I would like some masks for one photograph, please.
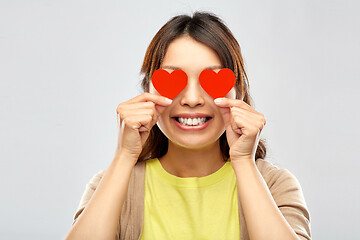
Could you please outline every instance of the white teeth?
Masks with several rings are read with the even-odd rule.
[[[183,118],[179,117],[179,122],[185,125],[200,125],[206,122],[206,118]]]

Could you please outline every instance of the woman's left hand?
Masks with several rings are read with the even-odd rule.
[[[226,133],[227,139],[230,149],[229,151],[231,162],[236,161],[241,161],[241,159],[251,159],[255,161],[255,155],[258,144],[260,139],[260,135],[262,130],[266,123],[264,115],[256,111],[243,101],[239,99],[219,98],[217,99],[221,99],[221,102],[215,103],[219,108],[225,124]]]

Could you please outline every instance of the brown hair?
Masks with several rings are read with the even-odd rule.
[[[187,35],[213,49],[218,55],[224,68],[230,68],[234,73],[236,78],[235,87],[237,99],[241,99],[251,106],[252,102],[249,92],[249,84],[242,57],[239,44],[225,24],[215,14],[207,12],[197,12],[191,17],[187,15],[178,15],[169,20],[155,35],[147,49],[140,74],[144,74],[141,84],[144,92],[149,92],[149,80],[155,70],[159,69],[166,52],[168,45],[175,39],[183,35]],[[165,155],[168,149],[168,139],[155,124],[151,130],[148,138],[143,147],[143,149],[139,156],[138,161],[141,161]],[[226,131],[220,137],[220,147],[225,162],[229,157],[229,147],[226,137]],[[263,140],[260,140],[256,152],[255,159],[261,158],[264,159],[266,155],[266,148]]]

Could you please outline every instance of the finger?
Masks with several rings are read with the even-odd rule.
[[[138,129],[140,132],[140,128],[143,127],[141,130],[141,132],[146,131],[150,131],[151,129],[150,122],[151,124],[152,118],[150,115],[141,115],[139,116],[132,116],[125,119],[124,120],[124,124],[130,128],[133,129]]]
[[[266,121],[264,117],[261,113],[248,111],[241,108],[235,107],[231,107],[231,112],[235,114],[239,114],[246,117],[246,118],[250,119],[255,122],[264,122]]]
[[[133,118],[137,118],[135,117],[141,118],[143,116],[149,116],[153,119],[152,120],[149,126],[151,127],[153,125],[158,121],[158,116],[155,109],[140,109],[136,111],[134,111],[132,112],[127,114],[123,114],[121,118],[120,116],[120,119]]]
[[[127,103],[123,102],[118,105],[117,109],[133,109],[148,108],[152,108],[155,104],[156,103],[150,102],[137,102]]]
[[[262,131],[263,125],[260,121],[256,120],[254,120],[242,114],[238,114],[236,113],[232,115],[231,124],[232,127],[235,132],[235,129],[241,129],[242,132],[246,135],[255,135]]]
[[[125,103],[127,104],[122,103],[118,105],[117,109],[117,113],[125,113],[130,112],[137,111],[140,109],[151,109],[156,110],[155,107],[156,104],[152,102],[138,102],[134,103],[129,103],[131,104]]]
[[[146,92],[131,99],[127,101],[127,103],[140,102],[145,102],[150,101],[163,106],[167,106],[171,104],[172,102],[172,100],[168,98],[164,97],[163,96],[150,93]]]
[[[242,116],[236,115],[238,116],[233,116],[231,120],[231,126],[234,132],[236,132],[242,135],[244,134],[248,136],[249,135],[251,135],[251,133],[250,129],[253,129],[253,127],[250,121]]]
[[[249,105],[245,102],[239,99],[221,98],[217,98],[213,100],[215,101],[214,102],[217,106],[222,107],[237,107],[241,108],[254,112],[255,110]]]
[[[151,109],[153,110],[155,115],[156,115],[156,117],[160,116],[163,112],[168,106],[165,106],[157,104],[153,102],[145,102],[141,103],[144,104],[144,108],[147,107],[145,108]],[[135,111],[136,110],[140,109],[140,107],[134,106]]]
[[[229,107],[219,107],[219,110],[220,112],[226,128],[228,126],[231,124],[231,111]]]
[[[233,107],[231,108],[230,108],[233,115],[239,115],[243,116],[251,121],[253,124],[261,129],[266,125],[266,120],[263,114],[256,112],[250,112],[246,110],[237,107]]]
[[[155,106],[157,113],[157,117],[158,117],[164,112],[167,107],[166,107],[159,105],[156,104]]]
[[[126,105],[119,104],[118,109],[117,107],[117,112],[121,119],[123,119],[130,114],[135,113],[143,113],[145,112],[139,110],[151,110],[150,114],[154,114],[156,118],[162,114],[162,113],[167,107],[159,105],[158,105],[152,102],[138,102],[140,103],[124,104]],[[150,113],[146,111],[145,113]]]

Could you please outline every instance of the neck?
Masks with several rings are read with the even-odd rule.
[[[176,145],[169,141],[168,152],[158,160],[161,162],[163,168],[169,173],[176,176],[185,178],[186,177],[201,177],[209,175],[215,172],[222,167],[225,163],[220,149],[219,140],[214,143],[205,147],[196,149],[191,149]]]

